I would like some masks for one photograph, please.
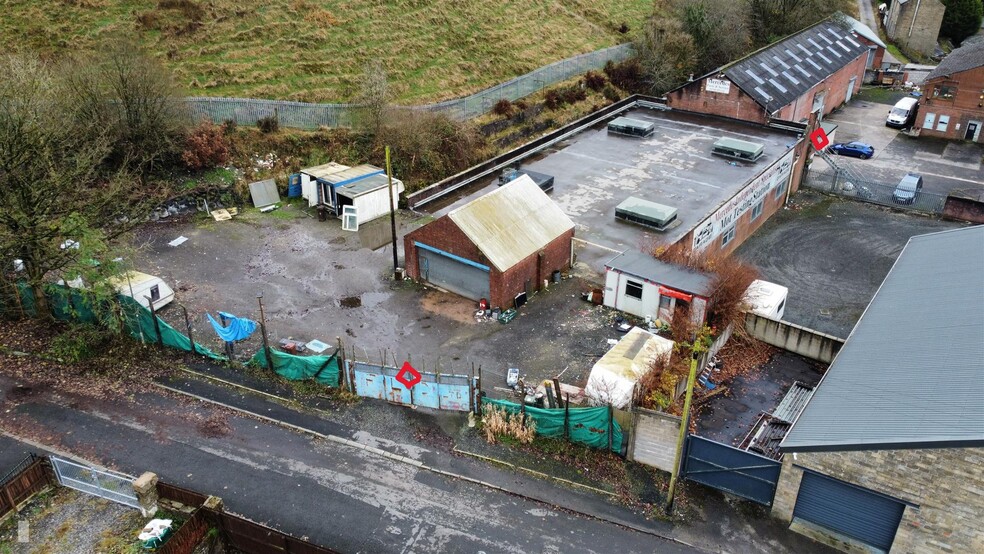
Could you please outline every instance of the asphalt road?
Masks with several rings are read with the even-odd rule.
[[[144,415],[102,411],[108,407],[92,407],[82,410],[42,400],[20,405],[5,416],[41,425],[64,449],[89,453],[102,463],[134,475],[152,469],[165,481],[222,497],[228,510],[343,552],[612,552],[701,552],[694,549],[567,512],[380,457],[355,448],[310,437],[251,419],[228,417],[230,428],[224,436],[203,436],[194,426],[169,424],[165,415],[175,411],[172,400],[146,395],[140,399]],[[18,459],[26,448],[5,437],[0,444],[6,458]]]

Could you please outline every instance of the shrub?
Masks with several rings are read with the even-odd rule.
[[[564,105],[563,95],[557,89],[549,89],[544,96],[544,103],[547,108],[551,110],[555,110]]]
[[[602,92],[603,96],[608,100],[614,103],[619,101],[622,99],[619,91],[615,87],[608,83],[604,88]]]
[[[529,108],[529,104],[524,100],[520,99],[513,102],[513,106],[518,110],[521,111],[525,111]]]
[[[92,325],[74,324],[69,329],[55,337],[51,342],[48,351],[50,355],[66,363],[76,363],[84,361],[100,354],[112,339],[112,335],[106,329]]]
[[[587,92],[580,86],[576,84],[561,90],[564,103],[571,104],[587,99]]]
[[[604,72],[608,77],[612,84],[625,91],[632,92],[638,92],[645,91],[646,87],[643,77],[642,67],[638,59],[632,58],[619,63],[615,63],[611,61],[607,62],[604,68]]]
[[[205,119],[186,136],[185,147],[182,153],[182,160],[189,169],[198,170],[224,165],[229,161],[230,151],[226,137],[223,133],[223,129]]]
[[[258,119],[256,124],[260,131],[266,134],[277,132],[279,129],[279,120],[276,114],[264,117]]]
[[[514,109],[513,103],[506,98],[501,99],[494,105],[492,110],[494,114],[506,117],[510,117],[513,113]]]
[[[222,122],[222,131],[224,135],[230,135],[234,133],[237,128],[237,122],[232,119],[227,119]]]
[[[625,22],[621,23],[617,30],[618,30],[618,32],[622,34],[626,34],[628,33],[630,29],[628,25]]]
[[[524,425],[522,414],[510,414],[504,408],[499,408],[494,405],[486,404],[483,408],[483,429],[486,439],[489,443],[494,444],[502,437],[511,437],[524,444],[531,444],[536,434],[535,420],[527,417]]]
[[[594,91],[601,92],[607,83],[606,77],[602,74],[595,71],[590,71],[585,74],[584,79],[585,86]]]

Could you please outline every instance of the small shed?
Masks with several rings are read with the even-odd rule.
[[[669,356],[672,351],[674,343],[670,340],[651,333],[638,327],[634,327],[593,366],[588,378],[585,393],[592,403],[599,405],[609,405],[621,409],[630,406],[637,381],[652,370],[653,363],[661,357]]]
[[[346,206],[354,207],[359,225],[387,214],[390,210],[389,180],[383,169],[367,164],[351,167],[332,162],[323,165],[302,169],[297,175],[301,185],[302,195],[308,202],[308,206],[323,209],[340,218]],[[393,178],[393,206],[398,205],[399,195],[405,191],[405,186],[399,179]]]
[[[405,235],[404,241],[407,276],[474,300],[488,299],[493,307],[510,308],[516,303],[517,295],[530,294],[556,273],[570,267],[571,242],[574,232],[574,223],[528,175],[523,175],[496,189]]]
[[[604,305],[644,318],[648,317],[670,323],[676,310],[683,309],[689,313],[691,320],[700,323],[704,323],[712,282],[708,275],[679,266],[660,261],[650,255],[635,251],[626,251],[612,258],[606,265],[606,284],[604,294]]]

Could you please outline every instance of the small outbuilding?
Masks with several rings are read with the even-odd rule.
[[[711,278],[705,274],[658,260],[650,255],[635,251],[626,251],[612,258],[606,265],[606,284],[604,292],[604,305],[644,318],[648,317],[670,323],[677,309],[682,309],[688,313],[692,321],[701,323],[705,320],[707,305],[711,289]]]
[[[358,225],[388,214],[390,210],[389,179],[383,169],[367,164],[351,167],[332,162],[327,164],[303,169],[297,174],[291,176],[291,183],[300,182],[302,193],[302,197],[307,200],[309,206],[318,208],[320,213],[333,215],[340,218],[345,214],[355,213]],[[399,205],[399,194],[404,192],[405,186],[399,179],[393,178],[393,206]]]
[[[518,295],[529,294],[538,289],[557,272],[569,269],[571,262],[571,240],[574,234],[574,223],[537,185],[529,176],[523,175],[488,193],[407,234],[404,239],[406,272],[410,278],[431,284],[473,300],[488,299],[492,307],[513,307]]]
[[[590,372],[585,390],[585,394],[592,403],[599,405],[611,404],[614,408],[623,409],[631,404],[636,384],[641,378],[652,370],[654,362],[663,357],[667,357],[671,354],[674,343],[670,340],[651,333],[638,327],[634,327],[595,364]]]

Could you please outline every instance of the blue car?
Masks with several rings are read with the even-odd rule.
[[[871,158],[874,154],[874,147],[865,143],[855,141],[847,143],[836,143],[829,147],[830,152],[838,155],[854,157],[862,159],[866,159]]]

